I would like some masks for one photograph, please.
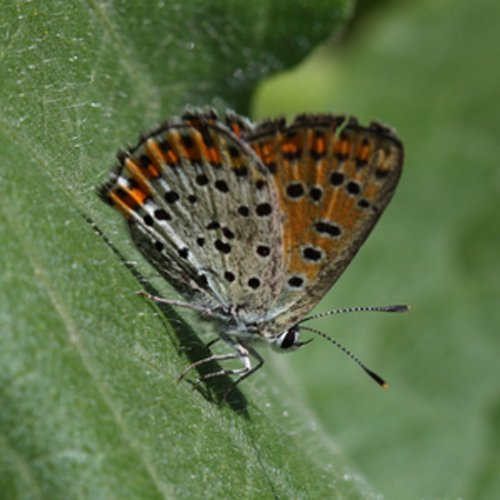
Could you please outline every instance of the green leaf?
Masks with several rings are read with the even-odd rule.
[[[114,151],[188,103],[235,107],[240,112],[247,111],[253,87],[262,77],[299,62],[315,45],[341,27],[349,10],[349,1],[244,2],[81,2],[13,3],[2,6],[1,78],[0,183],[1,206],[0,316],[0,493],[6,499],[132,498],[370,498],[372,493],[359,477],[350,473],[342,456],[289,389],[284,388],[270,361],[267,368],[232,393],[227,407],[220,405],[220,392],[229,382],[226,378],[193,390],[188,381],[176,383],[179,374],[201,350],[207,326],[192,320],[190,327],[173,309],[158,307],[134,293],[145,285],[151,290],[165,286],[147,276],[151,271],[130,244],[119,216],[97,199],[93,186],[106,180]]]

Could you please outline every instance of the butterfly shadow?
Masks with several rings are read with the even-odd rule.
[[[207,358],[212,354],[194,330],[171,305],[155,302],[156,306],[160,309],[164,317],[175,332],[176,342],[172,339],[176,345],[178,354],[185,354],[191,364]],[[220,406],[226,404],[234,411],[248,418],[248,401],[238,387],[231,389],[224,402],[224,395],[226,391],[234,382],[228,374],[206,379],[200,384],[195,381],[190,382],[193,386],[207,401],[216,403]],[[149,294],[156,297],[160,296],[159,290],[147,279],[137,269],[132,263],[128,261],[87,215],[81,214],[84,218],[100,236],[135,278],[139,284]],[[223,370],[222,366],[217,361],[213,361],[196,366],[199,377],[203,375]],[[150,304],[153,309],[153,301],[146,299]],[[171,331],[165,322],[165,330]],[[182,382],[189,382],[187,376]]]
[[[197,366],[187,374],[180,383],[190,383],[207,401],[215,402],[221,406],[226,404],[234,410],[248,417],[248,402],[243,393],[236,387],[230,390],[224,402],[224,395],[228,389],[234,382],[228,374],[206,379],[201,384],[195,380],[189,379],[189,373],[196,371],[199,377],[222,370],[224,368],[216,361],[211,361]],[[189,365],[205,359],[213,354],[206,346],[194,330],[173,307],[167,304],[155,303],[168,321],[175,333],[178,354],[185,354],[189,361]],[[159,296],[159,291],[149,282],[141,281],[143,287],[150,295]],[[131,270],[138,280],[144,279],[136,269]]]

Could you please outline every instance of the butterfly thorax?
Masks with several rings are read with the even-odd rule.
[[[277,325],[273,318],[268,321],[264,321],[249,310],[248,305],[241,304],[228,307],[219,307],[210,310],[210,315],[202,314],[201,318],[209,321],[213,323],[219,335],[227,340],[231,339],[242,345],[247,346],[254,343],[268,343],[276,352],[290,352],[307,343],[299,342],[299,329],[297,324],[293,324],[288,328],[277,330]]]

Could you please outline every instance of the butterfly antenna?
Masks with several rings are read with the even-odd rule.
[[[311,320],[331,315],[344,313],[373,311],[378,312],[404,312],[410,310],[410,306],[406,305],[393,305],[389,306],[384,306],[362,307],[355,307],[328,311],[304,318],[298,324]]]
[[[388,388],[388,384],[378,375],[366,367],[364,363],[358,358],[337,341],[318,330],[308,327],[300,326],[299,329],[308,331],[316,334],[324,338],[332,343],[350,357],[354,361],[373,379],[386,390]]]

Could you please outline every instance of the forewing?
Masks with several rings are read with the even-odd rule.
[[[278,191],[283,227],[283,289],[272,309],[275,316],[269,326],[276,332],[282,331],[297,322],[314,307],[336,281],[362,245],[392,197],[401,173],[403,161],[403,146],[393,131],[375,122],[368,127],[360,126],[355,119],[350,119],[345,125],[343,116],[301,115],[288,128],[283,121],[265,122],[243,136],[272,173]]]

